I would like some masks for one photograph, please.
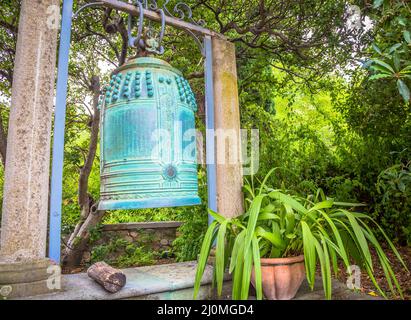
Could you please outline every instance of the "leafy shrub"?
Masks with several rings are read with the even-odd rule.
[[[350,203],[335,202],[324,194],[323,190],[319,189],[308,197],[302,197],[293,191],[276,189],[266,184],[270,175],[278,168],[273,168],[256,188],[253,183],[245,185],[246,205],[245,211],[241,216],[233,218],[224,217],[209,209],[210,213],[215,219],[210,225],[204,238],[198,263],[193,296],[196,297],[211,248],[216,241],[214,270],[218,294],[221,296],[224,273],[227,268],[233,276],[232,299],[248,299],[251,275],[254,268],[254,281],[257,299],[262,299],[262,279],[260,258],[273,258],[298,256],[303,253],[304,257],[307,280],[313,291],[317,267],[320,267],[324,292],[327,299],[332,299],[332,270],[336,275],[339,269],[338,261],[342,261],[348,269],[352,260],[366,272],[382,296],[387,297],[375,280],[374,267],[378,263],[382,268],[393,295],[397,293],[403,298],[402,291],[388,259],[370,226],[382,233],[384,240],[406,271],[408,270],[399,253],[379,225],[367,215],[345,209],[354,206]],[[374,249],[379,257],[376,263],[372,260],[370,248]]]
[[[91,253],[91,264],[100,261],[104,261],[112,265],[120,267],[141,266],[155,264],[155,253],[147,248],[120,238],[116,238],[111,240],[108,244],[101,245],[94,247]],[[115,253],[119,252],[124,252],[119,256],[115,257]]]
[[[148,251],[143,247],[139,247],[131,244],[127,245],[125,250],[125,254],[119,257],[115,262],[118,267],[138,266],[149,265],[154,264],[155,260],[154,259],[154,254],[152,251]]]
[[[403,245],[407,244],[411,244],[411,161],[406,164],[398,164],[388,168],[381,172],[378,178],[376,186],[378,194],[381,196],[380,202],[376,204],[375,213],[376,217],[392,238]]]
[[[199,197],[203,200],[201,205],[192,207],[187,207],[183,210],[179,211],[177,215],[177,220],[183,222],[183,224],[178,230],[178,236],[173,243],[173,251],[176,256],[177,261],[186,261],[195,260],[201,248],[201,244],[207,227],[208,218],[207,209],[207,194],[206,171],[201,166],[198,172],[199,182]]]
[[[360,200],[360,194],[365,190],[365,186],[357,179],[351,179],[345,176],[337,176],[331,177],[326,179],[327,190],[328,189],[333,191],[334,198],[339,201],[345,201],[356,202]]]
[[[173,243],[173,248],[176,255],[177,261],[184,261],[195,260],[201,248],[201,244],[204,236],[207,225],[208,217],[206,212],[195,211],[190,214],[185,214],[184,223],[179,229],[178,231],[180,234]]]

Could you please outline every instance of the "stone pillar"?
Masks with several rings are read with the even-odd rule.
[[[235,49],[234,44],[224,40],[213,38],[212,43],[213,67],[214,97],[216,148],[217,194],[217,209],[220,214],[227,217],[234,217],[240,215],[243,211],[242,178],[241,149],[240,120],[238,92]]]
[[[0,294],[10,290],[8,297],[21,296],[47,292],[46,280],[49,276],[46,271],[50,263],[46,257],[50,152],[50,139],[55,77],[57,34],[58,28],[50,23],[59,5],[59,0],[22,0],[15,60],[8,134],[7,155],[6,160],[0,248]]]

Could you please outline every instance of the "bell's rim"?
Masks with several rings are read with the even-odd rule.
[[[148,198],[134,199],[104,200],[100,200],[98,204],[98,210],[110,211],[113,210],[123,210],[140,209],[155,208],[172,207],[193,206],[201,204],[201,198],[197,195],[194,194],[189,196],[176,196],[164,197]]]
[[[180,76],[184,76],[181,71],[173,67],[166,61],[158,58],[152,57],[138,57],[136,58],[132,58],[116,69],[110,75],[116,75],[122,71],[136,68],[150,68],[166,70],[170,71]]]

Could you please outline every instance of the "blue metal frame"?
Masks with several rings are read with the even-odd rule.
[[[64,145],[66,105],[68,78],[68,68],[73,12],[73,0],[64,0],[63,4],[58,63],[58,68],[56,98],[56,102],[54,120],[54,130],[51,181],[50,202],[49,252],[49,258],[58,263],[60,262],[61,246],[61,221],[63,173]],[[206,126],[207,130],[206,147],[207,171],[208,199],[208,207],[217,212],[216,181],[215,147],[214,132],[214,100],[213,79],[212,56],[212,42],[210,36],[205,36],[204,41],[206,62],[205,67],[206,114]],[[209,214],[209,224],[213,220]]]
[[[205,35],[204,40],[205,62],[205,80],[206,124],[206,152],[207,174],[208,198],[208,206],[212,211],[217,211],[216,169],[215,152],[215,143],[214,132],[215,128],[214,107],[213,69],[212,60],[212,42],[211,37]],[[208,223],[210,224],[213,220],[212,216],[208,214]]]
[[[60,37],[60,41],[58,63],[58,68],[55,111],[54,120],[54,132],[53,143],[52,166],[51,181],[50,204],[49,251],[49,258],[58,263],[60,262],[61,234],[61,218],[62,196],[63,163],[64,155],[64,141],[65,127],[66,105],[68,77],[68,68],[70,45],[73,8],[73,0],[64,0],[62,14],[62,23]]]

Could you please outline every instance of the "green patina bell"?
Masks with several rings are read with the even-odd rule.
[[[187,81],[182,76],[181,72],[162,60],[150,57],[144,57],[131,60],[113,72],[110,84],[106,89],[101,105],[101,188],[99,210],[129,209],[194,205],[199,204],[196,154],[195,121],[194,113],[197,107],[193,93]]]

